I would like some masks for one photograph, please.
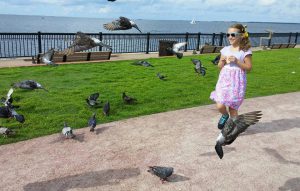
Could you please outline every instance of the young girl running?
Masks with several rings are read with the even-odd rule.
[[[218,123],[218,128],[222,129],[229,117],[234,117],[238,115],[238,110],[244,99],[246,88],[247,81],[246,78],[246,71],[250,71],[252,67],[252,52],[250,48],[251,47],[248,35],[248,33],[243,25],[239,24],[234,24],[228,28],[227,36],[230,46],[224,47],[221,51],[221,57],[218,66],[221,70],[219,76],[215,89],[211,94],[210,98],[216,102],[218,110],[222,115]],[[228,112],[226,107],[228,107],[229,113]]]

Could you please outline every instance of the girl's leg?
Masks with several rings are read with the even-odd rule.
[[[229,111],[230,115],[231,118],[236,117],[238,114],[238,110],[236,110],[232,108],[229,107]]]
[[[223,129],[224,126],[229,117],[229,115],[226,109],[226,106],[222,104],[218,103],[217,102],[217,107],[219,111],[222,115],[218,123],[218,127],[219,129]]]

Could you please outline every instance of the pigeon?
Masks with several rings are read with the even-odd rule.
[[[25,122],[25,120],[24,116],[17,113],[8,101],[8,105],[6,106],[4,106],[0,107],[0,118],[15,118],[18,122],[23,123]]]
[[[68,139],[76,137],[75,136],[73,133],[73,132],[72,128],[68,126],[66,122],[64,122],[64,128],[62,129],[62,133],[65,138]]]
[[[206,68],[204,67],[203,66],[200,60],[194,59],[192,59],[192,61],[195,65],[195,69],[194,67],[195,72],[202,75],[203,76],[205,76],[206,72]]]
[[[4,137],[8,137],[7,136],[15,134],[16,133],[12,130],[8,128],[4,127],[0,127],[0,134],[4,136]]]
[[[221,55],[222,54],[220,54],[216,56],[214,60],[210,61],[215,65],[218,65]]]
[[[192,55],[193,53],[194,55],[198,53],[197,52],[194,48]]]
[[[6,98],[2,97],[1,100],[1,101],[5,106],[9,106],[7,105],[10,104],[13,102],[13,98],[11,96],[14,90],[12,89],[14,88],[10,88],[10,89],[7,94]]]
[[[148,62],[146,61],[138,61],[131,64],[136,65],[138,65],[146,67],[155,67]]]
[[[167,178],[171,176],[173,172],[174,169],[171,167],[167,167],[153,166],[149,166],[148,172],[149,172],[154,175],[158,176],[162,182],[163,184],[165,180],[166,182],[167,180]]]
[[[166,78],[167,76],[162,75],[159,73],[157,73],[157,77],[161,80],[166,80]]]
[[[224,154],[223,151],[222,146],[229,145],[237,138],[239,134],[244,132],[249,126],[254,124],[260,120],[261,116],[262,116],[261,111],[254,111],[248,113],[242,114],[232,118],[228,119],[224,127],[218,137],[216,142],[215,149],[220,159],[222,159]]]
[[[78,52],[86,50],[93,48],[97,46],[101,46],[106,48],[112,51],[112,47],[104,43],[98,39],[94,37],[91,37],[81,32],[77,32],[75,38],[74,42],[67,48],[58,54],[69,55],[74,54],[74,52]]]
[[[127,104],[131,104],[135,102],[136,101],[138,101],[134,98],[130,97],[125,94],[125,93],[124,91],[122,95],[123,101]]]
[[[117,1],[115,0],[107,0],[111,2]]]
[[[40,83],[36,82],[33,80],[23,80],[25,81],[20,81],[22,82],[12,84],[14,88],[15,87],[18,88],[31,90],[38,89],[44,89],[42,90],[49,91],[45,89]]]
[[[59,65],[53,62],[53,57],[55,53],[56,52],[54,48],[49,49],[45,54],[44,52],[44,55],[42,56],[42,60],[46,65],[53,66],[57,66]]]
[[[169,47],[166,49],[176,55],[178,59],[181,59],[183,57],[183,53],[179,52],[179,49],[187,44],[187,42],[181,42],[183,43],[178,43],[174,44],[172,48]]]
[[[142,33],[136,24],[131,20],[125,17],[121,17],[123,16],[119,17],[119,19],[115,20],[110,23],[108,23],[103,25],[105,29],[113,31],[114,30],[125,30],[132,29],[132,27],[136,28],[140,33]]]
[[[94,113],[92,117],[89,119],[88,124],[90,128],[90,131],[93,132],[94,132],[94,130],[96,126],[97,122],[96,119],[95,115],[96,117],[96,113]]]
[[[97,92],[98,93],[94,93],[89,96],[86,100],[87,104],[91,107],[98,107],[100,103],[97,99],[99,98],[99,93]]]
[[[107,101],[104,106],[103,109],[103,113],[105,116],[109,116],[110,108],[110,103]]]

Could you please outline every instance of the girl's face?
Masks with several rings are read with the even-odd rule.
[[[239,31],[239,29],[233,28],[229,28],[227,34],[226,34],[229,41],[230,45],[239,45],[239,44],[241,37],[242,34]]]

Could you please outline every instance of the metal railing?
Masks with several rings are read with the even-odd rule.
[[[88,35],[95,37],[112,47],[114,53],[132,53],[143,52],[147,53],[152,52],[158,52],[159,48],[159,40],[170,40],[180,42],[188,42],[184,49],[185,51],[194,49],[199,50],[200,47],[206,44],[221,46],[229,45],[224,33],[215,34],[217,33],[210,34],[204,33],[168,33],[164,34],[160,33],[152,33],[136,34],[128,33],[124,34],[104,33],[88,33]],[[30,57],[46,51],[51,48],[54,48],[62,50],[71,45],[75,37],[75,33],[44,33],[38,32],[36,33],[0,33],[0,58],[26,57]],[[298,43],[298,33],[275,33],[270,41],[263,42],[266,46],[270,46],[271,43]],[[252,47],[258,47],[260,42],[260,37],[264,37],[268,36],[268,33],[249,33],[250,39]],[[101,51],[103,47],[97,47],[87,51]],[[103,50],[107,50],[104,47]]]

